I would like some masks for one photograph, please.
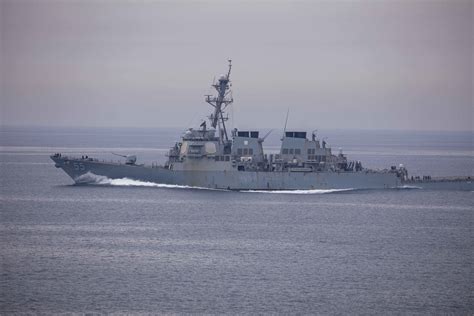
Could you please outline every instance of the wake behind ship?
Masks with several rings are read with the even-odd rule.
[[[229,190],[300,190],[323,189],[376,189],[395,188],[406,185],[413,185],[417,187],[459,189],[472,189],[470,178],[433,180],[428,177],[421,180],[409,178],[407,170],[402,165],[384,170],[365,169],[360,161],[350,161],[341,151],[334,155],[324,140],[320,141],[314,131],[308,139],[306,131],[286,131],[286,126],[281,141],[280,153],[276,154],[265,154],[263,148],[263,143],[268,134],[262,137],[257,130],[242,131],[235,129],[229,131],[225,125],[228,118],[225,114],[226,108],[233,103],[230,87],[230,78],[232,65],[229,59],[228,71],[211,85],[216,91],[216,96],[206,95],[205,101],[213,107],[212,113],[208,116],[210,127],[204,122],[197,128],[189,128],[167,153],[168,159],[164,165],[137,165],[135,156],[125,156],[125,163],[105,162],[85,156],[79,158],[65,156],[59,153],[52,155],[51,159],[55,162],[55,166],[62,169],[78,184],[96,176],[112,179],[128,179],[166,184]]]

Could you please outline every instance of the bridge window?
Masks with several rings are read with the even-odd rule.
[[[244,148],[243,150],[243,154],[244,156],[248,155],[248,148]]]
[[[253,155],[253,150],[254,149],[250,148],[249,147],[248,152],[249,155]]]
[[[290,149],[289,150],[289,154],[292,155],[294,153],[294,149],[292,148]]]
[[[189,148],[188,153],[191,154],[200,154],[201,152],[201,150],[202,146],[190,145]]]
[[[242,156],[242,149],[240,148],[238,149],[237,150],[237,155]]]
[[[248,138],[249,136],[249,132],[247,131],[238,131],[237,136],[240,137],[244,137]]]
[[[300,155],[301,154],[301,150],[299,149],[295,149],[295,153],[296,155]]]
[[[253,138],[258,138],[259,134],[259,132],[257,131],[251,131],[250,133],[250,137]]]
[[[282,150],[282,154],[288,154],[288,150],[289,149],[285,148]]]

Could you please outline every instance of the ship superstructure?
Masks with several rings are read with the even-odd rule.
[[[207,128],[207,123],[203,122],[198,129],[189,128],[182,137],[181,141],[176,143],[170,150],[168,154],[169,159],[164,167],[174,170],[230,170],[245,171],[278,172],[290,171],[295,172],[314,172],[331,171],[335,172],[348,171],[362,171],[361,162],[348,162],[346,157],[341,152],[337,155],[333,155],[330,148],[326,146],[326,141],[319,142],[314,131],[309,140],[305,131],[285,131],[282,138],[280,154],[264,154],[263,144],[265,137],[261,138],[259,131],[252,130],[248,131],[232,130],[229,137],[226,125],[227,117],[224,110],[232,103],[230,85],[231,63],[229,59],[229,69],[226,75],[221,75],[216,83],[212,85],[217,91],[217,96],[206,95],[206,102],[214,107],[214,111],[209,117],[211,128]]]
[[[402,166],[379,171],[363,168],[361,161],[350,161],[341,151],[334,155],[324,139],[319,141],[314,130],[309,138],[306,131],[287,131],[285,126],[279,152],[268,154],[264,152],[263,144],[268,134],[261,137],[259,130],[243,130],[233,129],[229,131],[226,125],[228,118],[225,112],[228,106],[233,103],[230,80],[232,64],[230,59],[227,73],[221,76],[211,85],[216,91],[216,95],[206,95],[204,100],[214,108],[208,117],[210,127],[205,120],[198,128],[189,128],[167,153],[168,161],[162,166],[136,165],[136,156],[126,156],[126,163],[102,162],[88,156],[79,158],[69,157],[57,154],[51,156],[57,167],[61,168],[78,183],[91,178],[86,175],[104,176],[112,179],[125,178],[159,183],[234,190],[286,190],[309,189],[368,189],[395,188],[409,182],[407,170]]]

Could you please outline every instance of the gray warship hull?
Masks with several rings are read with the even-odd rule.
[[[228,72],[211,85],[218,92],[216,96],[206,95],[205,101],[214,108],[213,112],[208,116],[211,129],[204,120],[197,129],[189,128],[167,153],[168,159],[163,166],[148,166],[136,164],[136,155],[123,156],[125,163],[106,162],[84,156],[77,158],[63,156],[59,153],[51,156],[57,168],[61,168],[77,183],[94,182],[94,177],[105,177],[111,179],[127,179],[164,184],[217,189],[238,190],[275,190],[382,189],[405,187],[440,189],[472,190],[472,184],[468,178],[449,181],[445,179],[435,180],[425,176],[421,181],[410,181],[407,170],[403,165],[383,170],[373,170],[364,168],[361,161],[350,161],[340,148],[338,155],[333,153],[325,138],[319,139],[315,129],[307,139],[307,132],[295,130],[291,131],[287,130],[288,112],[283,132],[279,153],[265,154],[262,144],[271,131],[261,138],[257,130],[242,131],[235,128],[228,132],[226,125],[228,118],[224,113],[225,109],[233,103],[230,80],[232,65],[229,59]]]
[[[111,179],[127,179],[165,184],[228,190],[300,190],[323,189],[383,189],[400,187],[402,183],[395,173],[366,171],[350,172],[299,172],[283,171],[279,172],[237,171],[232,170],[208,171],[170,170],[160,166],[130,165],[109,162],[103,162],[92,159],[80,159],[64,157],[51,157],[57,167],[62,169],[77,183],[93,182],[93,176],[102,176]]]
[[[78,184],[93,183],[102,177],[110,179],[127,179],[164,184],[204,188],[230,190],[320,190],[371,189],[393,189],[400,188],[434,190],[450,190],[473,191],[474,185],[470,177],[443,178],[416,180],[402,180],[396,173],[384,172],[377,172],[366,170],[355,172],[294,172],[284,171],[280,172],[226,171],[204,171],[170,170],[161,166],[129,165],[112,162],[105,162],[92,159],[57,157],[53,155],[51,159],[55,162],[55,166],[62,169]]]

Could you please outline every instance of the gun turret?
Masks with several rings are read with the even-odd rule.
[[[135,165],[137,158],[135,155],[124,155],[113,153],[111,154],[125,158],[125,164],[130,165]]]

